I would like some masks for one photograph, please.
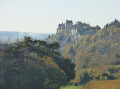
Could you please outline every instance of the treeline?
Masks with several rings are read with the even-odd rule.
[[[61,85],[62,86],[65,85],[72,79],[74,79],[75,75],[74,67],[75,67],[74,63],[71,63],[71,60],[66,58],[62,57],[60,53],[57,51],[60,46],[57,42],[52,42],[54,43],[48,44],[47,42],[39,40],[31,40],[33,39],[29,37],[25,37],[24,40],[24,41],[16,43],[9,47],[7,47],[0,51],[0,89],[59,89]]]

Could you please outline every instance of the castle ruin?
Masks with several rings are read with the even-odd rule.
[[[77,24],[73,25],[73,21],[71,20],[66,20],[66,23],[59,24],[57,29],[57,33],[59,33],[63,31],[67,31],[71,36],[75,36],[78,32],[77,29],[77,25],[75,25]]]

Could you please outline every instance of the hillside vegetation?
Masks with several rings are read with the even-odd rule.
[[[61,43],[61,47],[60,52],[62,52],[62,56],[66,57],[64,58],[69,58],[73,60],[70,60],[76,64],[75,68],[76,72],[76,77],[73,82],[81,83],[85,83],[92,80],[108,80],[119,79],[120,77],[120,68],[115,66],[120,65],[120,23],[118,20],[114,20],[114,21],[110,23],[105,25],[103,29],[95,30],[96,32],[92,34],[87,34],[78,36],[77,35],[73,36],[70,36],[68,32],[64,31],[60,33],[58,33],[54,36],[46,40],[50,41],[48,42],[57,41]],[[83,24],[83,28],[85,28]],[[77,30],[80,31],[80,29]],[[65,37],[64,38],[64,39],[61,38]],[[71,39],[66,39],[69,38]],[[88,27],[87,29],[89,29]],[[85,31],[87,31],[86,29]],[[77,36],[77,38],[75,37]],[[89,33],[89,30],[88,31]]]
[[[113,65],[119,65],[120,63],[120,31],[120,22],[116,20],[114,22],[110,23],[111,24],[105,26],[104,29],[98,31],[96,34],[92,35],[84,35],[80,36],[77,43],[73,44],[67,44],[64,49],[61,50],[64,57],[69,57],[67,58],[73,59],[76,65],[76,81],[81,81],[80,77],[82,76],[81,74],[86,71],[89,71],[90,67],[94,72],[98,72],[97,70],[95,71],[94,68],[102,69],[103,67],[103,70],[108,68],[106,67],[108,66]],[[98,75],[98,76],[94,75],[94,77],[97,77],[101,75]],[[120,72],[115,72],[111,74],[118,73]]]

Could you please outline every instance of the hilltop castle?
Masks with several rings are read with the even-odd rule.
[[[66,22],[58,25],[57,32],[58,33],[65,31],[67,31],[68,32],[70,36],[75,36],[79,34],[80,35],[91,35],[95,34],[98,30],[102,30],[101,29],[98,25],[94,27],[89,25],[90,24],[80,22],[76,22],[74,25],[72,20],[66,20]]]
[[[66,23],[59,24],[57,29],[57,33],[59,33],[63,31],[66,31],[70,33],[70,35],[74,36],[75,35],[78,33],[77,30],[77,25],[75,25],[77,24],[73,25],[73,21],[71,20],[66,20]]]

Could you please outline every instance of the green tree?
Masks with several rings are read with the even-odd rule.
[[[59,48],[59,44],[55,42],[54,43],[50,43],[52,44],[52,50],[53,49],[50,53],[51,48],[48,47],[48,45],[51,45],[43,41],[35,40],[31,40],[33,39],[29,37],[25,37],[24,41],[17,43],[9,47],[7,47],[3,50],[2,65],[2,69],[0,72],[1,76],[1,81],[3,81],[3,83],[0,82],[1,87],[2,85],[1,89],[59,89],[60,87],[61,86],[66,85],[70,80],[74,78],[74,64],[72,64],[70,60],[63,58],[57,50]],[[45,50],[50,50],[48,51]]]

